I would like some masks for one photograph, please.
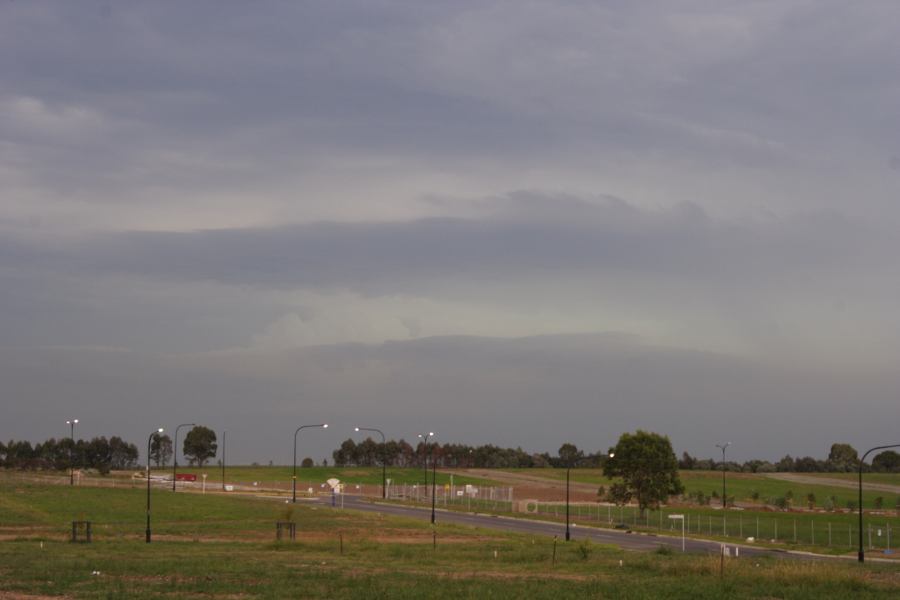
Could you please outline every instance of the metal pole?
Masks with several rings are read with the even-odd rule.
[[[178,432],[181,427],[185,427],[190,426],[194,427],[197,426],[193,423],[188,423],[186,424],[181,424],[176,427],[174,444],[173,451],[173,471],[172,492],[176,491],[177,460],[178,448]]]
[[[566,521],[565,540],[570,542],[570,467],[567,467],[566,474]]]
[[[146,543],[151,543],[151,507],[150,484],[150,476],[151,472],[150,467],[150,446],[153,434],[150,434],[148,441],[147,466],[147,478],[146,501],[146,524],[145,539]]]
[[[293,441],[293,457],[292,480],[292,503],[296,503],[296,459],[297,435],[302,429],[319,427],[324,429],[328,427],[327,422],[322,424],[310,425],[305,425],[298,427],[295,431]]]
[[[893,445],[880,446],[872,448],[864,453],[859,462],[858,471],[858,508],[859,530],[858,562],[863,563],[864,559],[863,534],[863,505],[862,482],[862,477],[863,467],[866,456],[873,451],[878,450],[900,447],[900,444],[891,444]]]
[[[376,428],[355,427],[356,431],[371,431],[379,433],[382,439],[382,498],[386,500],[386,463],[387,459],[386,452],[386,439],[384,433],[380,430]],[[427,474],[426,476],[426,486],[427,484]]]
[[[724,444],[725,445],[716,444],[716,447],[720,448],[722,452],[722,487],[723,491],[722,498],[722,504],[723,512],[727,506],[726,483],[726,474],[725,451],[727,447],[731,445],[731,441]]]
[[[225,492],[225,466],[226,462],[225,455],[225,435],[227,431],[223,430],[222,435],[222,459],[221,463],[222,483],[222,491]]]
[[[151,508],[150,479],[151,474],[150,457],[150,449],[152,440],[154,433],[158,434],[163,432],[163,428],[159,428],[156,432],[150,434],[148,438],[147,467],[147,479],[146,502],[146,524],[145,539],[146,543],[151,543]]]
[[[436,460],[432,455],[432,501],[431,520],[432,526],[435,522],[435,501],[436,496],[435,492],[436,474]],[[433,450],[434,445],[433,443],[432,448]]]
[[[74,435],[74,427],[77,422],[78,424],[78,419],[73,419],[66,422],[70,425],[70,438],[72,443],[69,450],[70,466],[70,486],[74,486],[74,460],[73,453],[75,444]]]

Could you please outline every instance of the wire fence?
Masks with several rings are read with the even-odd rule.
[[[856,514],[800,513],[757,513],[745,514],[741,511],[702,512],[681,508],[647,509],[642,516],[637,506],[618,506],[596,503],[572,503],[570,507],[570,521],[602,526],[625,528],[637,531],[658,532],[676,535],[681,533],[682,525],[680,521],[669,519],[669,515],[683,515],[685,532],[694,536],[735,539],[747,542],[759,541],[764,542],[853,549],[857,549],[859,531]],[[866,515],[863,535],[865,547],[891,554],[896,548],[895,530],[898,524],[897,518],[885,514]],[[565,519],[565,502],[537,503],[529,513]]]

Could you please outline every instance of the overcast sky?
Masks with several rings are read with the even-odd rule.
[[[833,441],[864,447],[897,442],[900,381],[900,5],[893,1],[798,1],[414,2],[56,2],[4,0],[0,13],[0,439],[65,436],[65,419],[80,418],[79,435],[122,435],[140,445],[153,428],[192,421],[227,431],[229,460],[290,462],[294,427],[328,421],[329,431],[303,431],[299,452],[322,459],[360,424],[406,440],[433,429],[442,441],[498,444],[554,453],[567,440],[591,452],[613,445],[621,432],[644,428],[670,435],[676,450],[711,457],[728,440],[735,459],[825,454]]]

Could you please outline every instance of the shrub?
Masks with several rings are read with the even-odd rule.
[[[585,538],[577,545],[576,549],[580,558],[583,560],[587,560],[593,552],[593,548],[591,542],[589,538]]]

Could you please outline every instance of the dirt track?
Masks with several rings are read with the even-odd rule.
[[[565,479],[560,480],[521,473],[504,471],[492,469],[458,469],[451,472],[460,475],[488,479],[503,484],[515,487],[515,495],[517,499],[533,499],[552,502],[565,500]],[[579,483],[573,475],[570,484],[570,493],[572,501],[596,501],[598,485],[593,483]]]

